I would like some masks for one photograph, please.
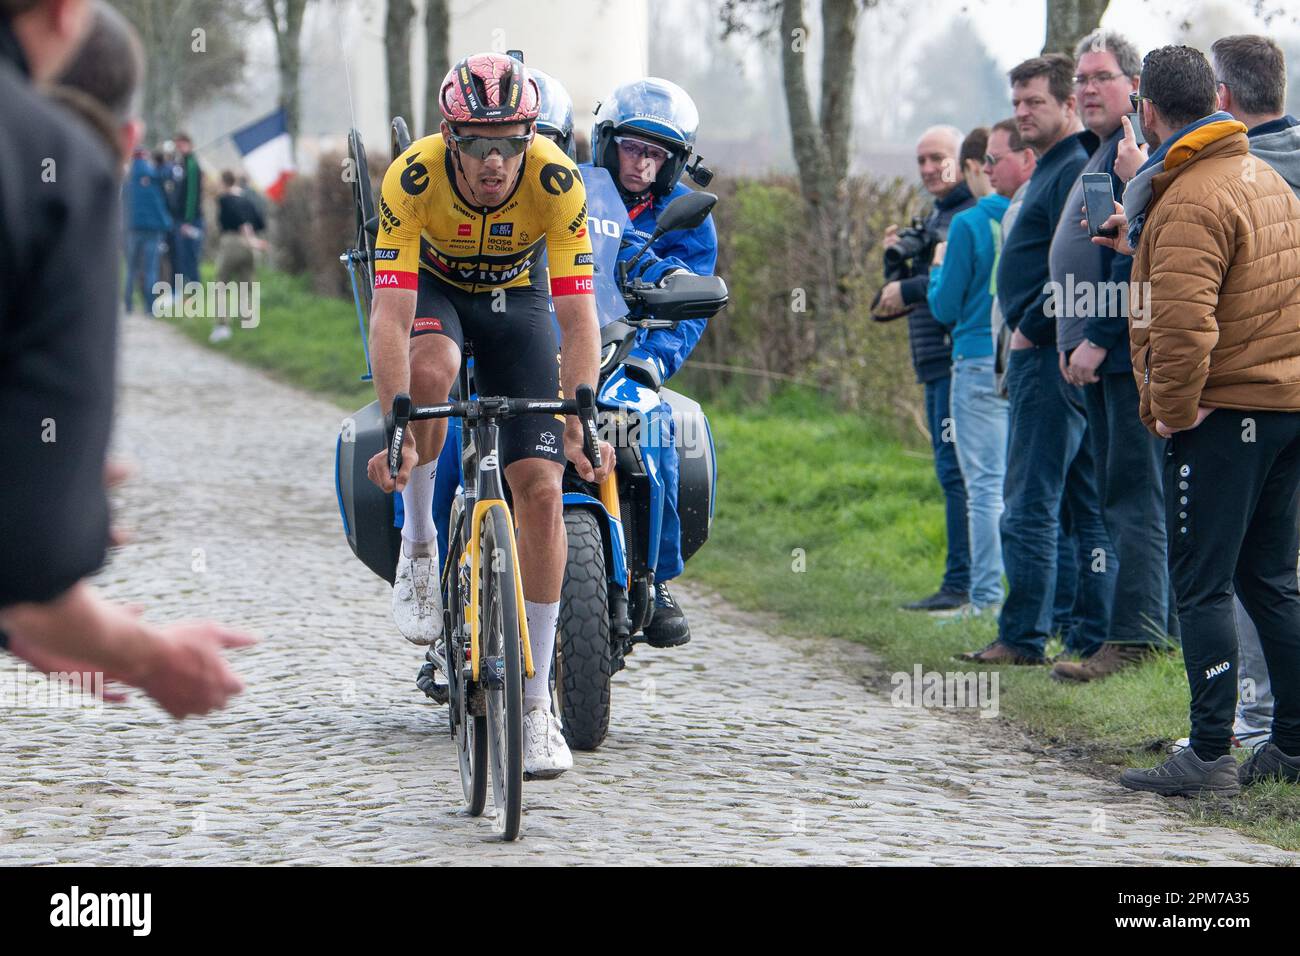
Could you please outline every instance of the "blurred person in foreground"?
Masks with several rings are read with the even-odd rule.
[[[1266,163],[1251,163],[1246,126],[1218,109],[1215,75],[1203,54],[1186,46],[1167,46],[1146,54],[1135,100],[1151,154],[1127,186],[1121,211],[1105,224],[1119,229],[1118,237],[1093,240],[1134,255],[1133,279],[1150,289],[1145,321],[1131,323],[1131,353],[1144,425],[1170,441],[1164,465],[1170,570],[1177,600],[1190,693],[1190,744],[1155,768],[1126,770],[1119,779],[1126,788],[1174,796],[1237,792],[1240,786],[1276,777],[1300,783],[1300,590],[1295,563],[1300,544],[1300,282],[1300,202],[1284,179]],[[1239,769],[1230,747],[1237,694],[1238,636],[1233,606],[1234,591],[1256,625],[1274,694],[1272,736]]]
[[[266,247],[259,235],[266,227],[261,212],[240,187],[233,171],[227,170],[222,173],[223,188],[218,200],[218,223],[220,231],[217,259],[217,282],[222,283],[236,282],[247,283],[253,282],[256,262],[255,251]],[[229,340],[232,335],[229,316],[220,313],[209,339],[214,344]]]
[[[1046,664],[1045,645],[1052,632],[1054,607],[1069,603],[1056,598],[1059,584],[1072,584],[1068,540],[1060,520],[1066,473],[1082,442],[1083,417],[1064,396],[1055,347],[1055,320],[1048,310],[1050,284],[1049,249],[1069,191],[1088,157],[1076,135],[1080,129],[1073,86],[1074,60],[1058,53],[1023,61],[1009,73],[1015,116],[1022,141],[1033,148],[1038,159],[1013,230],[1005,236],[996,274],[997,294],[1006,324],[1012,331],[1006,381],[1009,392],[1009,444],[1001,529],[1004,565],[1010,588],[1000,614],[998,638],[982,649],[959,656],[977,663]],[[1081,650],[1082,629],[1070,628],[1065,635],[1067,649]]]
[[[176,718],[220,708],[243,687],[222,659],[221,648],[247,645],[253,639],[209,623],[158,626],[142,623],[136,611],[105,601],[84,579],[102,566],[110,535],[104,457],[112,419],[117,327],[118,169],[102,143],[31,87],[55,78],[78,50],[90,21],[91,5],[81,0],[0,0],[0,241],[0,444],[6,455],[0,489],[0,646],[46,672],[102,671],[105,677],[139,686]],[[56,179],[41,180],[47,159],[55,161]]]
[[[936,475],[944,494],[947,549],[944,575],[937,592],[902,606],[906,610],[935,611],[961,611],[970,601],[971,573],[966,490],[951,432],[952,343],[949,331],[934,318],[927,301],[930,267],[934,246],[946,239],[950,222],[957,213],[974,205],[975,199],[961,175],[959,156],[962,133],[952,126],[937,126],[925,131],[916,144],[916,160],[923,187],[934,199],[934,205],[922,225],[921,251],[909,259],[909,276],[886,282],[871,316],[878,321],[891,321],[906,314],[912,359],[917,381],[924,386],[927,423],[931,436]],[[904,248],[904,235],[896,224],[889,225],[884,236],[885,250]]]

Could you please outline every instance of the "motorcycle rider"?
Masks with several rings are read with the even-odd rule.
[[[619,86],[598,109],[592,135],[592,164],[609,169],[635,229],[646,238],[654,231],[659,216],[671,200],[690,191],[680,180],[695,144],[699,114],[690,96],[677,85],[662,79],[650,77]],[[691,640],[686,616],[669,593],[667,582],[681,574],[680,522],[678,514],[678,460],[670,405],[662,403],[656,413],[660,472],[664,480],[665,502],[655,576],[655,614],[645,631],[646,642],[656,647],[680,646]],[[713,275],[717,257],[717,236],[711,215],[698,228],[665,233],[651,247],[667,269],[681,269],[700,275]],[[641,330],[632,355],[650,361],[661,371],[661,381],[666,383],[685,361],[703,334],[706,319],[684,320],[671,329]]]

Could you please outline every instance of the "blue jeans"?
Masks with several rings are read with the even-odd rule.
[[[945,573],[941,585],[941,590],[964,594],[970,590],[970,550],[969,546],[966,491],[952,435],[952,423],[950,403],[951,375],[925,384],[925,397],[928,426],[931,433],[936,475],[945,496],[946,512],[947,552]]]
[[[126,273],[124,303],[126,312],[131,312],[135,289],[140,289],[142,305],[151,309],[155,298],[153,288],[158,279],[158,271],[162,244],[165,234],[161,231],[131,229],[128,234],[126,261],[127,268]]]
[[[971,564],[971,599],[976,606],[983,607],[999,603],[1003,600],[1003,569],[1000,520],[1003,509],[1003,486],[1006,468],[1008,425],[1008,401],[997,394],[994,385],[994,358],[955,359],[953,368],[951,408],[956,440],[956,451],[966,490]]]
[[[1066,635],[1067,649],[1087,656],[1104,642],[1108,623],[1115,562],[1099,513],[1093,459],[1083,443],[1085,423],[1080,400],[1061,377],[1055,348],[1013,349],[1008,359],[1007,381],[1010,398],[1009,449],[1001,524],[1004,563],[1010,589],[999,620],[999,641],[1027,657],[1042,657],[1053,626],[1063,506],[1076,541],[1077,572],[1074,599],[1073,626]],[[1094,570],[1098,563],[1097,547],[1102,549],[1101,570]]]

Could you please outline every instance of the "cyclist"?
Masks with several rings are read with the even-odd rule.
[[[416,405],[444,402],[457,376],[465,344],[473,344],[478,393],[536,397],[574,393],[579,384],[597,381],[599,342],[583,184],[572,162],[548,140],[534,136],[540,91],[521,63],[504,54],[482,53],[460,60],[443,80],[438,97],[443,120],[438,133],[416,141],[390,165],[382,184],[370,350],[380,407],[390,408],[395,394],[408,391]],[[553,777],[572,767],[572,758],[550,706],[549,675],[567,547],[561,507],[561,477],[566,456],[586,480],[601,480],[612,465],[612,448],[602,442],[602,471],[596,475],[583,454],[579,420],[531,414],[503,422],[500,437],[501,465],[514,500],[520,564],[535,676],[525,681],[524,770],[534,777]],[[401,552],[393,594],[393,613],[400,632],[413,643],[428,645],[440,635],[442,625],[432,501],[436,464],[446,433],[446,419],[411,423],[397,480],[389,479],[385,451],[369,460],[368,474],[383,490],[401,492],[404,517]],[[559,355],[550,310],[551,297],[564,345]],[[545,249],[549,251],[550,275],[534,267]]]
[[[690,96],[675,83],[652,77],[619,86],[598,109],[592,135],[592,163],[610,170],[636,231],[652,234],[661,212],[672,199],[691,190],[680,181],[696,139],[699,115]],[[677,509],[679,472],[670,407],[665,403],[659,407],[660,426],[659,463],[666,492],[658,562],[655,571],[655,614],[644,636],[655,647],[679,646],[690,641],[690,630],[684,614],[668,592],[667,582],[681,574],[680,525]],[[717,254],[716,230],[711,216],[695,230],[667,232],[651,248],[666,265],[701,275],[713,275]],[[633,354],[656,363],[665,383],[680,368],[702,336],[706,319],[680,321],[674,329],[642,330]]]

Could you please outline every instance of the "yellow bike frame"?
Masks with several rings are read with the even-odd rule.
[[[470,603],[468,617],[470,628],[471,667],[473,680],[479,680],[481,656],[479,637],[480,612],[479,605],[479,574],[481,550],[481,528],[484,517],[494,508],[499,508],[504,514],[508,527],[513,535],[515,526],[507,503],[502,499],[484,499],[476,501],[472,515],[469,542],[470,580]],[[523,654],[524,673],[530,679],[535,676],[522,587],[522,578],[518,561],[517,540],[513,540],[511,549],[519,628]]]

